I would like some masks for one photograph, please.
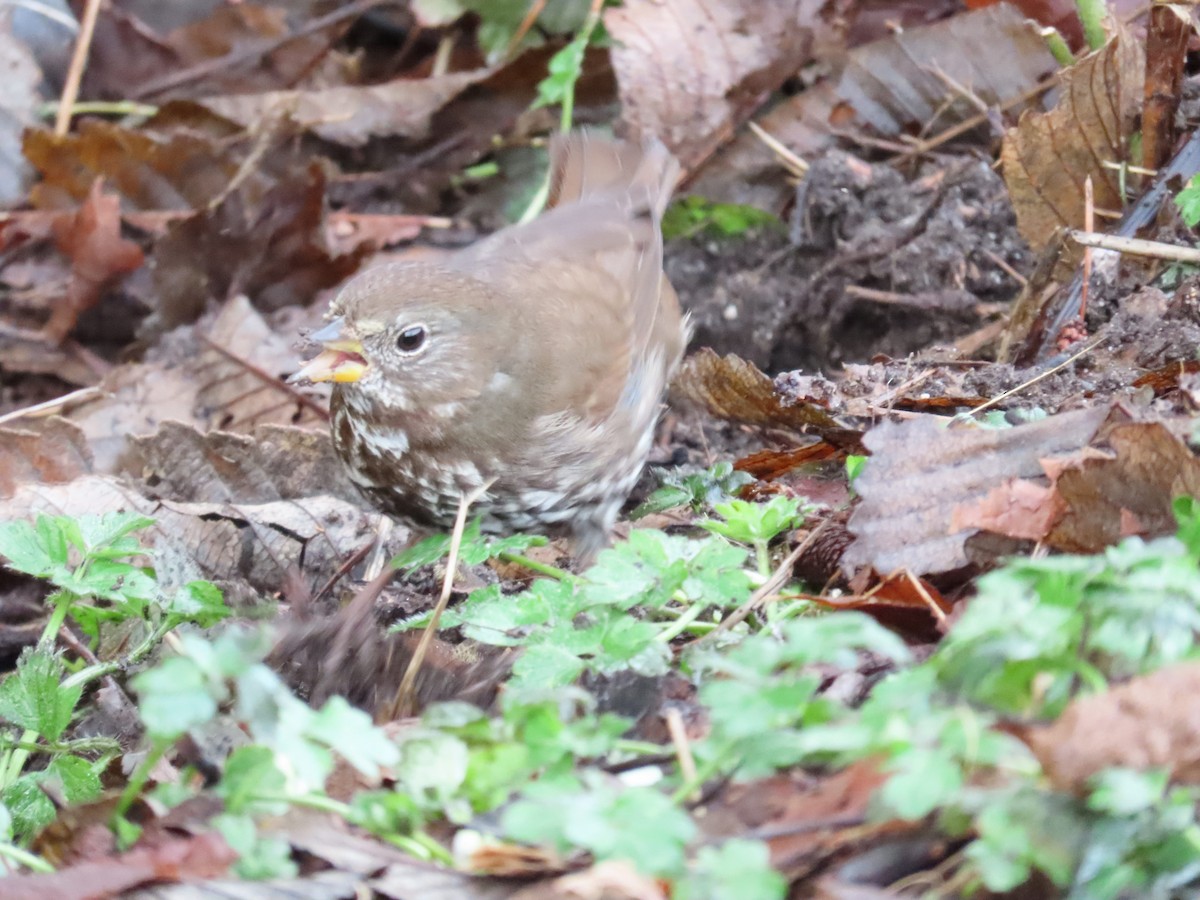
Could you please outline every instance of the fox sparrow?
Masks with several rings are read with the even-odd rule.
[[[292,380],[334,381],[331,405],[333,442],[355,483],[382,510],[422,526],[449,527],[462,497],[495,479],[475,504],[487,531],[570,531],[584,557],[602,546],[647,457],[665,386],[680,358],[688,331],[674,292],[663,274],[660,219],[677,177],[678,165],[660,143],[633,144],[575,133],[552,143],[550,207],[538,219],[509,227],[437,264],[403,263],[370,268],[349,283],[332,304],[329,324],[311,336],[325,347]]]

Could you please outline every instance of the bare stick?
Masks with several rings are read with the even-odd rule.
[[[458,557],[466,522],[467,513],[471,505],[490,488],[494,478],[467,494],[461,497],[452,533],[446,564],[446,570],[441,593],[428,624],[423,632],[391,706],[391,714],[395,718],[415,710],[415,682],[431,643],[438,629],[440,618],[448,603],[457,567]]]
[[[1082,262],[1082,282],[1080,296],[1079,320],[1083,322],[1086,315],[1093,260],[1092,246],[1084,245],[1084,254]],[[1088,233],[1095,233],[1095,215],[1094,194],[1092,178],[1089,174],[1085,179],[1084,186],[1085,212],[1084,223],[1084,230]]]
[[[1123,253],[1185,263],[1200,264],[1200,248],[1187,247],[1148,240],[1074,230],[1066,232],[1070,238],[1080,245],[1117,251]]]
[[[63,137],[67,133],[89,52],[100,7],[100,0],[87,0],[79,32],[65,82],[56,117],[54,133],[57,137]]]

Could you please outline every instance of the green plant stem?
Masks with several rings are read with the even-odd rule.
[[[5,788],[13,784],[20,776],[24,766],[32,751],[21,749],[13,749],[5,754],[4,760],[0,767],[0,788]],[[36,730],[26,729],[16,743],[20,745],[30,745],[37,746],[36,740],[39,734]]]
[[[1043,28],[1041,33],[1051,54],[1060,65],[1065,67],[1074,64],[1074,56],[1066,42],[1060,33],[1052,27]]]
[[[1107,34],[1104,27],[1104,19],[1107,13],[1107,5],[1106,0],[1076,0],[1077,8],[1082,25],[1085,38],[1089,47],[1093,50],[1100,49],[1107,41]]]
[[[53,610],[38,640],[37,647],[38,651],[48,651],[52,649],[56,641],[58,633],[65,621],[71,606],[79,598],[70,591],[60,590],[47,599],[53,602]]]
[[[170,748],[174,744],[171,740],[156,738],[153,743],[151,749],[131,776],[125,788],[121,794],[112,815],[113,820],[123,817],[141,792],[149,778],[151,770]]]
[[[48,752],[57,754],[72,753],[76,754],[103,753],[118,751],[122,748],[120,743],[114,739],[101,737],[83,739],[68,741],[39,743],[35,741],[29,742],[13,739],[9,739],[0,734],[0,748],[7,750],[13,749],[31,752]]]
[[[754,545],[758,573],[764,577],[770,576],[772,570],[771,566],[769,550],[769,541],[765,540],[755,540]]]
[[[675,621],[656,636],[655,640],[661,643],[668,643],[689,628],[703,612],[706,607],[700,603],[694,603],[686,609]]]
[[[382,839],[395,846],[417,859],[436,861],[449,866],[454,866],[453,856],[439,843],[423,831],[416,831],[412,836],[395,834],[382,836]]]
[[[723,758],[719,755],[712,758],[696,771],[694,776],[681,784],[673,793],[671,798],[673,803],[683,803],[690,797],[710,778],[721,768]]]
[[[88,666],[63,680],[62,687],[82,687],[95,680],[133,665],[150,653],[177,623],[166,619],[123,659]],[[0,765],[0,787],[7,787],[18,779],[32,752],[54,752],[57,747],[37,743],[38,733],[34,730],[26,730],[7,752]],[[64,620],[71,604],[77,598],[70,594],[71,600],[56,603],[51,619],[43,633],[43,641],[47,634],[56,635]],[[57,626],[51,631],[51,627],[54,623],[57,616]]]
[[[63,680],[63,687],[82,687],[97,679],[125,669],[139,662],[156,648],[168,632],[172,630],[178,623],[168,618],[164,620],[157,626],[134,648],[122,659],[99,663],[86,667]]]
[[[499,554],[501,560],[521,566],[531,571],[559,581],[567,580],[571,574],[564,570],[548,564],[540,562],[519,553],[506,551]]]
[[[651,742],[632,739],[617,739],[613,745],[613,750],[635,756],[655,756],[670,752],[670,745],[661,745]]]
[[[156,106],[129,101],[87,101],[75,103],[72,107],[72,115],[87,114],[148,117],[155,115],[158,111]],[[40,105],[38,112],[42,118],[55,118],[60,104],[57,100]]]
[[[317,794],[292,795],[280,792],[264,792],[254,794],[253,799],[262,802],[279,802],[312,809],[337,815],[348,822],[354,822],[352,808],[347,804],[325,795]],[[453,858],[441,845],[428,835],[419,830],[410,835],[386,834],[378,836],[408,853],[418,859],[427,860],[435,859],[446,864],[453,864]]]
[[[0,857],[24,867],[33,872],[44,874],[49,874],[55,871],[52,865],[40,857],[14,845],[0,841]]]

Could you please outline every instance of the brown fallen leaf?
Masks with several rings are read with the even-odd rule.
[[[1056,789],[1084,793],[1092,776],[1110,767],[1124,767],[1141,770],[1164,768],[1170,772],[1172,781],[1188,783],[1200,782],[1200,706],[1191,701],[1200,693],[1200,664],[1191,663],[1172,666],[1134,679],[1105,693],[1076,698],[1056,721],[1046,726],[1014,729],[1035,753]]]
[[[207,121],[203,123],[193,107],[187,107],[190,113],[186,118],[166,108],[146,125],[137,130],[90,118],[81,122],[73,133],[60,137],[45,129],[27,129],[22,149],[43,178],[30,192],[30,201],[39,208],[60,209],[84,199],[99,176],[134,208],[145,210],[182,210],[202,207],[223,190],[238,171],[241,153],[248,152],[247,142],[220,143],[236,132],[235,126],[201,110]]]
[[[29,482],[44,483],[64,483],[92,470],[92,455],[82,430],[62,417],[53,417],[45,422],[20,423],[15,427],[0,429],[0,500],[11,497],[18,485]]]
[[[954,571],[971,562],[966,543],[973,530],[957,530],[954,520],[956,508],[977,501],[1013,478],[1038,476],[1042,471],[1041,461],[1053,455],[1077,451],[1089,444],[1109,412],[1104,406],[1064,413],[1011,429],[990,429],[975,427],[945,428],[943,419],[926,416],[899,423],[883,422],[865,435],[864,443],[873,456],[854,486],[863,499],[848,523],[855,539],[842,558],[843,569],[850,574],[863,565],[884,573],[905,569],[916,575]]]
[[[909,28],[851,51],[837,87],[838,97],[855,110],[858,124],[867,126],[871,133],[890,136],[913,133],[934,134],[980,114],[980,104],[1001,108],[1029,99],[1030,90],[1058,67],[1037,27],[1009,4],[998,4],[988,8],[957,15],[920,27]],[[968,92],[954,86],[966,85]]]
[[[336,257],[326,247],[324,227],[326,178],[320,166],[315,163],[283,175],[261,196],[256,188],[234,189],[217,204],[171,226],[167,235],[156,243],[153,253],[155,284],[167,302],[158,310],[162,326],[171,327],[193,321],[213,302],[221,303],[239,293],[247,294],[258,309],[272,311],[288,306],[307,306],[319,291],[336,285],[357,270],[368,249],[366,245]]]
[[[1020,232],[1037,252],[1046,246],[1059,227],[1083,228],[1085,179],[1092,178],[1096,208],[1121,212],[1124,205],[1118,168],[1103,164],[1127,162],[1128,142],[1141,106],[1144,65],[1144,49],[1128,31],[1121,31],[1105,46],[1062,72],[1060,97],[1054,108],[1045,113],[1025,112],[1016,127],[1007,131],[1001,153],[1004,177],[1010,190]]]
[[[1200,462],[1184,442],[1161,422],[1131,422],[1125,414],[1116,409],[1089,445],[1071,454],[1040,461],[1046,477],[1037,480],[1013,478],[984,495],[956,506],[951,517],[952,530],[977,528],[1009,537],[1042,542],[1049,548],[1067,552],[1096,553],[1130,535],[1151,537],[1172,532],[1176,528],[1171,503],[1179,496],[1200,496]]]
[[[75,214],[62,217],[55,221],[53,230],[57,248],[71,260],[71,271],[66,293],[53,307],[43,330],[53,340],[61,342],[74,327],[79,315],[98,304],[105,290],[121,277],[139,268],[145,260],[141,248],[121,236],[120,202],[117,196],[103,194],[103,181],[96,178],[84,203]]]
[[[1131,422],[1113,425],[1102,433],[1104,453],[1082,454],[1076,459],[1063,461],[1049,473],[1067,509],[1045,539],[1048,546],[1071,552],[1096,553],[1131,533],[1149,537],[1173,532],[1176,527],[1171,502],[1179,496],[1200,497],[1200,461],[1184,442],[1159,422]]]
[[[90,900],[117,896],[143,885],[165,882],[176,882],[212,878],[225,874],[238,856],[217,833],[210,832],[190,837],[170,839],[155,847],[136,848],[114,858],[81,863],[50,874],[10,875],[4,879],[3,895],[8,900],[49,900],[53,898],[74,898]]]
[[[811,58],[815,31],[829,29],[821,18],[823,3],[818,0],[779,0],[765,4],[756,0],[630,0],[605,12],[604,22],[615,43],[611,52],[625,122],[636,135],[658,135],[688,170],[693,169],[733,136],[734,130],[762,104],[770,93]]]
[[[209,97],[196,101],[216,114],[249,128],[265,120],[286,116],[301,128],[329,141],[347,146],[358,147],[377,137],[422,138],[428,136],[431,118],[448,103],[468,88],[494,74],[492,69],[478,69],[420,79],[402,78],[378,85],[333,87],[324,90],[276,91],[259,94],[241,94]]]
[[[732,354],[721,357],[708,348],[702,348],[686,359],[672,382],[671,389],[672,396],[692,401],[707,409],[711,414],[725,420],[760,427],[768,427],[818,435],[831,444],[842,449],[858,446],[859,433],[844,427],[818,404],[809,402],[789,403],[777,393],[771,379],[753,364]]]

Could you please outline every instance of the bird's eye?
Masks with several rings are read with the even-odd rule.
[[[423,347],[428,336],[427,328],[423,325],[412,325],[401,331],[397,339],[397,346],[400,351],[407,354],[415,353]]]

